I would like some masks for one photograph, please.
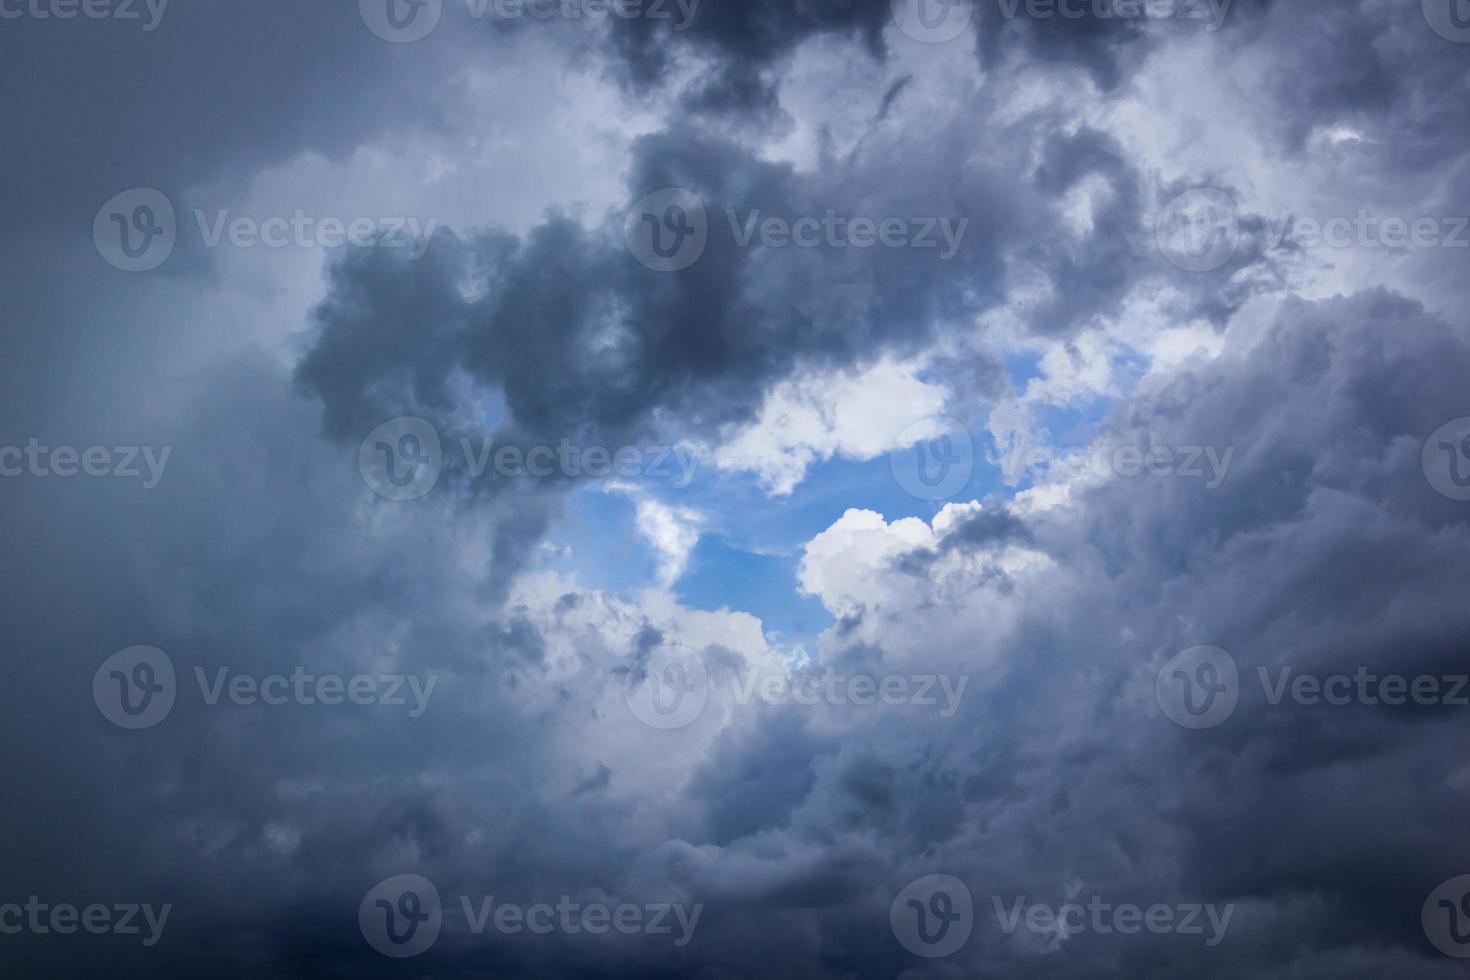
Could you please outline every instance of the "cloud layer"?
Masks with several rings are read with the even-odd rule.
[[[1470,452],[1462,248],[1365,238],[1359,215],[1452,225],[1466,210],[1465,43],[1417,5],[1360,0],[1327,8],[1236,0],[1217,23],[1109,1],[1042,18],[1025,2],[959,4],[962,30],[939,42],[903,3],[706,0],[683,26],[651,17],[480,17],[452,2],[431,35],[407,44],[376,37],[352,5],[167,6],[157,28],[23,13],[0,24],[0,72],[28,93],[0,111],[25,146],[2,163],[13,205],[0,235],[7,352],[0,370],[0,504],[7,521],[3,780],[15,802],[0,818],[0,952],[26,976],[803,977],[1450,978],[1461,943],[1430,894],[1469,870],[1465,711],[1453,700],[1315,699],[1292,678],[1435,678],[1445,691],[1470,670],[1465,643]],[[223,249],[183,239],[192,209],[229,205],[253,217],[415,214],[439,226],[422,257],[385,247]],[[739,562],[726,556],[730,595],[696,603],[682,587],[709,540],[790,569],[790,594],[825,609],[830,627],[796,639],[741,602]],[[155,272],[120,272],[90,240],[97,206],[139,185],[159,189],[180,212],[180,245]],[[38,927],[23,910],[30,900],[171,908],[158,938]],[[431,881],[443,913],[416,960],[382,955],[376,923],[412,922],[420,907],[372,891],[403,874]],[[169,450],[155,481],[67,476],[61,447]],[[545,933],[476,917],[497,904],[666,913],[669,932],[550,915]],[[136,646],[175,674],[164,718],[128,731],[127,695],[160,675],[98,668]],[[1195,909],[1204,929],[1115,927],[1069,906]],[[670,273],[640,243],[689,220],[695,202],[705,218],[697,259]],[[674,469],[597,470],[590,448],[657,447]],[[1351,243],[1303,242],[1300,219],[1350,222]],[[1198,712],[1191,679],[1231,704]],[[551,176],[511,171],[507,161],[544,158]],[[672,187],[682,210],[637,208]]]

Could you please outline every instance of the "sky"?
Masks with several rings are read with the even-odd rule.
[[[0,610],[7,681],[0,691],[0,958],[17,977],[1067,980],[1098,977],[1288,980],[1461,977],[1470,951],[1470,561],[1470,4],[1450,0],[0,0],[0,196]]]

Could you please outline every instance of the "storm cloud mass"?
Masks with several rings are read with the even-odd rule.
[[[894,978],[1301,980],[1460,977],[1470,953],[1470,292],[1470,20],[1462,0],[320,0],[0,1],[0,75],[5,81],[0,293],[0,598],[6,683],[0,686],[0,964],[15,977]]]

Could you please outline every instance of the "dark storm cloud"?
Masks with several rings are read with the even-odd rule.
[[[827,153],[811,174],[769,161],[689,120],[635,142],[628,198],[631,204],[662,188],[680,187],[699,195],[709,218],[709,242],[698,262],[674,274],[649,270],[629,252],[619,214],[590,229],[556,212],[522,238],[498,232],[441,236],[419,263],[380,250],[346,256],[332,271],[332,292],[317,312],[319,331],[297,374],[305,390],[323,398],[329,435],[351,440],[394,415],[421,415],[454,432],[461,426],[451,380],[460,369],[476,382],[503,391],[509,414],[498,442],[525,445],[568,437],[611,442],[648,431],[656,415],[677,420],[676,432],[704,437],[753,415],[760,391],[800,369],[834,369],[871,360],[881,352],[911,353],[996,305],[1006,296],[1008,268],[1024,265],[1045,276],[1050,296],[1025,314],[1040,334],[1068,334],[1117,309],[1142,274],[1165,278],[1177,289],[1178,316],[1222,321],[1263,285],[1230,277],[1265,262],[1259,242],[1247,237],[1230,266],[1211,278],[1163,263],[1156,249],[1152,203],[1116,141],[1092,128],[1059,135],[1056,115],[1037,111],[996,134],[875,125],[870,135],[845,157]],[[742,246],[739,238],[761,220],[821,219],[828,215],[949,220],[961,233],[947,262],[936,249],[858,249],[825,243],[815,248]],[[1068,227],[1058,203],[1090,177],[1102,182],[1088,229]],[[955,365],[957,387],[996,387],[988,355]]]
[[[885,348],[914,350],[941,324],[963,320],[1000,295],[999,238],[1019,220],[998,186],[1006,178],[999,169],[958,171],[935,152],[906,166],[912,182],[894,189],[883,178],[900,146],[880,143],[849,159],[829,158],[820,176],[799,175],[788,165],[761,162],[741,147],[690,124],[637,141],[629,200],[674,185],[700,195],[709,215],[709,246],[695,265],[673,275],[640,266],[625,244],[619,215],[589,231],[567,216],[554,215],[521,240],[502,234],[440,239],[423,262],[411,265],[383,254],[353,258],[334,269],[334,291],[318,312],[320,334],[298,373],[303,384],[324,399],[330,433],[344,437],[410,409],[435,418],[450,408],[449,377],[459,367],[480,383],[503,388],[512,423],[527,438],[624,438],[649,425],[655,409],[669,410],[688,432],[703,434],[752,414],[763,387],[802,366],[845,366]],[[791,221],[831,210],[847,215],[965,218],[966,231],[951,262],[929,249],[784,248],[742,247],[730,225],[748,223],[753,213]]]
[[[771,119],[779,113],[776,69],[808,38],[835,35],[854,39],[876,62],[889,55],[885,33],[894,29],[895,0],[750,0],[741,3],[707,2],[676,32],[668,20],[637,18],[613,20],[613,45],[623,60],[629,81],[644,90],[668,79],[682,52],[693,52],[709,63],[683,93],[685,107],[697,112]],[[1194,6],[1178,3],[1190,16],[1141,17],[1142,4],[1124,0],[1093,0],[1069,4],[1065,13],[1057,5],[1016,0],[933,0],[931,17],[945,1],[969,10],[967,30],[945,43],[963,44],[977,51],[980,69],[997,73],[1035,68],[1050,70],[1074,68],[1105,93],[1123,87],[1158,44],[1172,37],[1205,31],[1205,0]],[[1250,21],[1271,6],[1272,0],[1230,0],[1218,29],[1234,28],[1235,20]],[[1148,7],[1176,8],[1150,1]]]
[[[613,44],[625,63],[630,79],[641,88],[661,82],[674,62],[674,52],[686,44],[714,62],[708,74],[695,83],[688,103],[701,110],[749,112],[776,108],[770,80],[762,76],[772,64],[789,55],[805,38],[821,34],[840,34],[858,38],[875,59],[884,56],[883,30],[890,24],[891,0],[815,0],[811,3],[788,0],[753,0],[741,3],[703,2],[687,27],[676,35],[667,22],[643,18],[614,21]]]
[[[1464,410],[1449,379],[1470,361],[1463,330],[1428,317],[1416,305],[1382,292],[1321,304],[1289,303],[1269,334],[1242,363],[1222,362],[1185,376],[1157,395],[1121,405],[1116,422],[1128,434],[1164,443],[1182,438],[1239,449],[1235,470],[1216,492],[1166,479],[1141,492],[1136,481],[1114,480],[1085,495],[1075,521],[1043,515],[1034,526],[1051,551],[1106,575],[1093,596],[1056,611],[1037,608],[1034,626],[1016,638],[1038,666],[1019,666],[999,704],[1018,749],[1058,719],[1035,707],[1044,694],[1090,713],[1091,731],[1063,754],[1054,780],[1068,801],[1029,833],[1052,857],[1069,850],[1068,838],[1095,849],[1099,839],[1080,828],[1122,801],[1106,785],[1111,779],[1136,799],[1135,812],[1111,822],[1120,864],[1104,873],[1112,846],[1063,858],[1057,876],[1134,875],[1145,854],[1178,857],[1168,876],[1184,892],[1266,903],[1282,914],[1277,928],[1325,947],[1359,942],[1371,957],[1427,952],[1418,921],[1418,899],[1470,858],[1447,816],[1464,805],[1466,788],[1446,782],[1443,762],[1467,744],[1454,710],[1284,709],[1245,695],[1239,714],[1213,732],[1149,726],[1119,699],[1129,664],[1163,645],[1168,654],[1199,644],[1221,645],[1234,655],[1250,689],[1259,667],[1350,673],[1360,664],[1380,674],[1464,674],[1470,666],[1464,610],[1449,598],[1468,586],[1464,564],[1451,557],[1470,534],[1465,512],[1431,490],[1420,469],[1424,435]],[[1283,963],[1252,947],[1272,941],[1273,925],[1261,923],[1243,945],[1198,962],[1205,976],[1228,976],[1247,962]],[[1396,849],[1389,843],[1404,807],[1428,816],[1420,845]],[[989,775],[981,807],[1003,808],[1010,779]],[[1138,598],[1122,611],[1108,607],[1117,594]],[[1043,807],[1046,795],[1028,787],[1027,796]],[[1087,624],[1088,644],[1068,621]],[[1391,868],[1372,855],[1395,853]],[[1023,764],[998,757],[986,767]]]

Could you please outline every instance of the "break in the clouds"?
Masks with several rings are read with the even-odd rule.
[[[1467,590],[1470,586],[1470,327],[1464,316],[1470,216],[1465,125],[1470,26],[1455,0],[1359,0],[1329,5],[1243,0],[790,0],[80,4],[0,0],[0,74],[15,82],[5,119],[0,448],[4,638],[0,956],[18,977],[921,977],[1451,978],[1470,954]]]

